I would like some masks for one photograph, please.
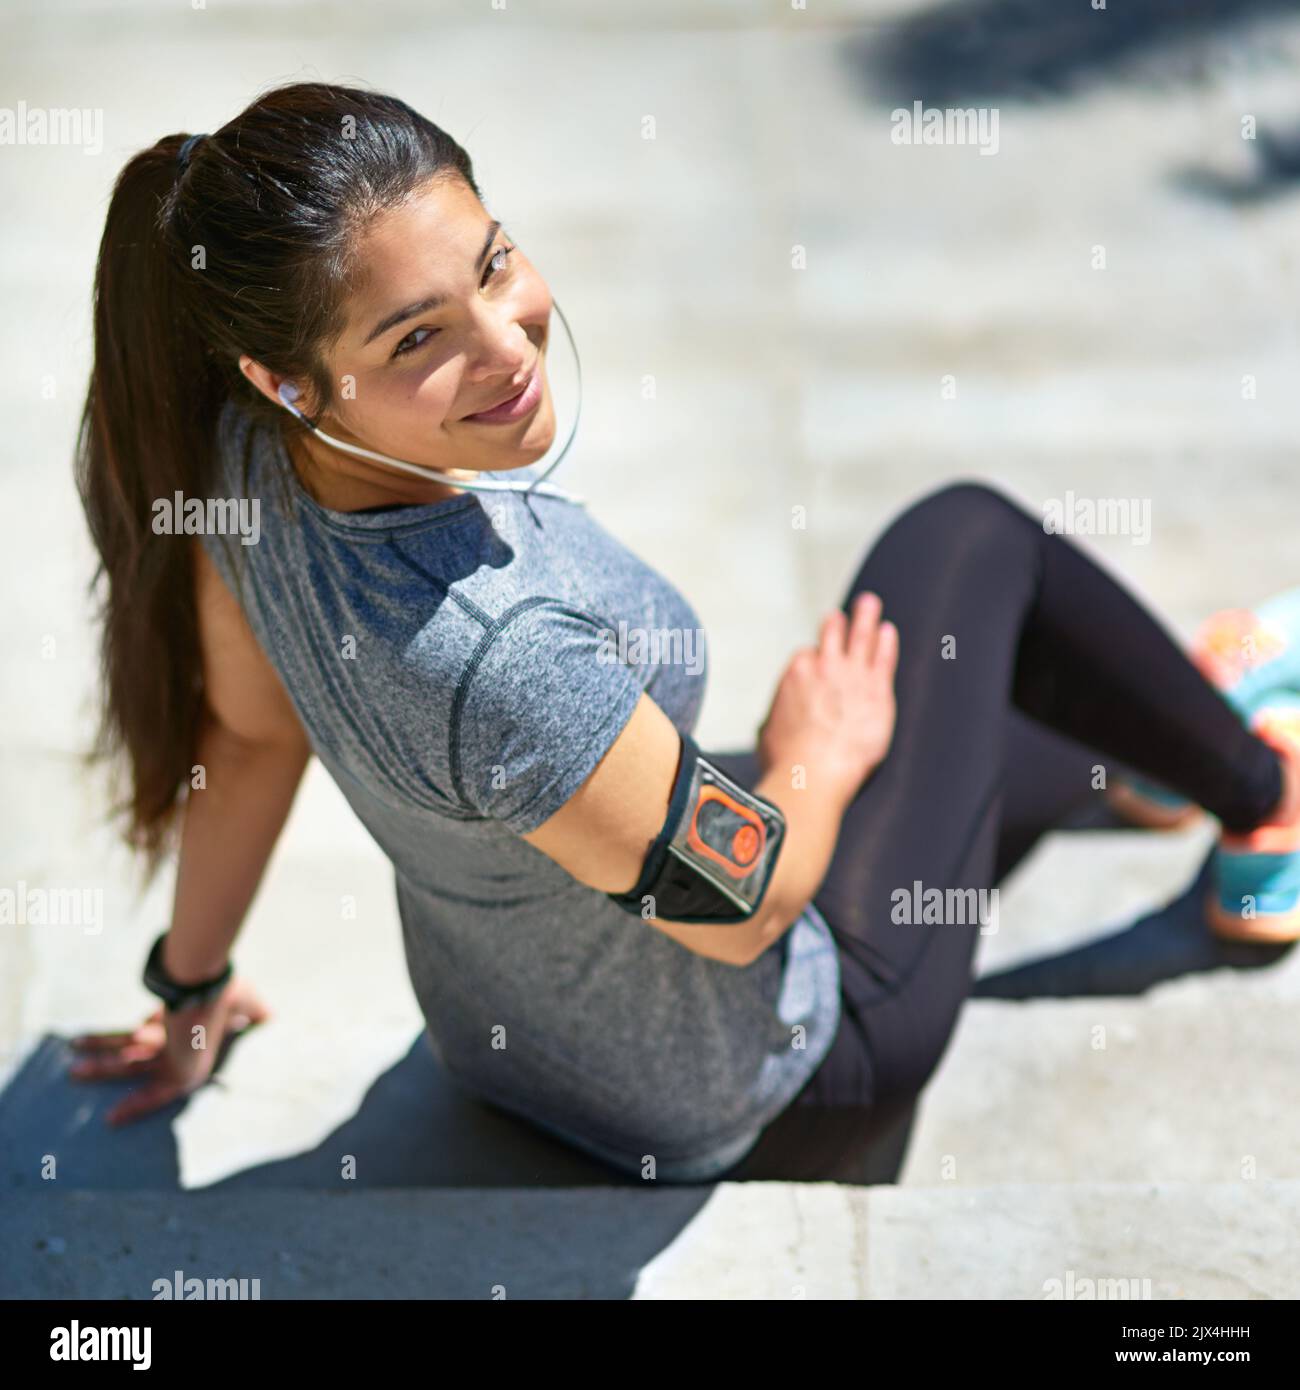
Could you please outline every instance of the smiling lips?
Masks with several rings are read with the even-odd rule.
[[[466,416],[465,420],[480,423],[503,423],[519,419],[531,412],[540,401],[542,393],[540,363],[536,363],[526,385],[517,394],[487,410]]]

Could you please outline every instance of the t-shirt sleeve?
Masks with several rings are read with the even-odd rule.
[[[459,682],[451,723],[452,784],[463,801],[478,814],[499,820],[521,835],[539,826],[564,805],[594,770],[628,722],[645,688],[636,669],[620,660],[614,631],[598,617],[563,603],[549,600],[520,607],[508,616],[474,656]]]

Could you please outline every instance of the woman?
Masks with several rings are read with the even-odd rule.
[[[95,360],[79,453],[79,484],[106,578],[104,751],[125,750],[132,774],[129,836],[155,869],[181,827],[174,917],[151,957],[150,983],[172,1003],[133,1034],[79,1040],[83,1075],[143,1077],[109,1119],[132,1119],[202,1084],[225,1037],[267,1016],[251,986],[228,973],[229,951],[310,755],[316,753],[393,863],[408,967],[438,1057],[461,1084],[642,1180],[829,1176],[909,1106],[941,1057],[968,986],[979,920],[899,921],[898,890],[989,888],[1044,828],[1093,791],[1099,766],[1129,766],[1208,809],[1238,836],[1298,820],[1300,777],[1289,739],[1257,736],[1145,611],[1075,547],[981,484],[952,484],[912,505],[878,540],[815,644],[790,660],[752,755],[711,758],[785,815],[786,836],[760,910],[736,925],[631,918],[611,897],[637,885],[704,693],[702,662],[608,659],[610,632],[698,632],[696,614],[672,586],[563,496],[487,489],[543,457],[556,431],[545,368],[552,298],[535,266],[485,210],[465,151],[402,102],[361,90],[304,83],[269,92],[213,135],[167,138],[127,163],[113,194],[97,272]],[[257,525],[187,537],[154,524],[173,499],[219,500]],[[207,1050],[188,1045],[195,1024],[206,1026]]]

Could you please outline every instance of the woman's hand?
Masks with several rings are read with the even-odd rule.
[[[892,622],[881,622],[881,600],[872,592],[854,596],[851,620],[839,608],[822,619],[818,646],[800,649],[792,658],[779,683],[769,714],[760,730],[758,753],[763,771],[804,766],[806,788],[848,804],[888,751],[895,724],[894,678],[898,655],[898,631]]]
[[[198,1088],[208,1079],[224,1041],[269,1018],[269,1012],[247,983],[234,976],[218,998],[207,1004],[172,1013],[158,1007],[135,1032],[88,1035],[74,1039],[71,1046],[83,1055],[70,1066],[70,1074],[79,1081],[141,1077],[143,1084],[124,1097],[105,1117],[110,1126],[128,1123]]]

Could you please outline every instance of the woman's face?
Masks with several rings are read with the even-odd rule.
[[[345,308],[345,327],[328,358],[337,400],[320,425],[325,432],[399,459],[442,470],[507,471],[533,463],[546,452],[555,435],[555,412],[544,365],[552,300],[545,282],[522,250],[489,216],[474,193],[459,178],[435,179],[403,206],[380,215],[369,225],[360,252],[361,277]],[[523,390],[524,394],[490,419],[474,418]]]

